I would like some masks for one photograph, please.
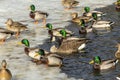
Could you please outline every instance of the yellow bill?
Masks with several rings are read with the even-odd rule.
[[[94,62],[94,60],[92,60],[88,63],[91,64],[95,63]]]
[[[34,57],[40,56],[39,55],[39,53],[35,53]]]
[[[21,42],[17,42],[18,45],[22,45],[22,43]]]

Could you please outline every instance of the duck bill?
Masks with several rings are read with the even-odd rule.
[[[34,56],[35,57],[39,56],[38,52],[37,54],[36,52]]]
[[[27,10],[31,11],[31,9],[32,8],[28,7]]]
[[[117,5],[117,2],[113,3],[116,5]]]
[[[95,63],[94,62],[94,60],[92,60],[88,63],[91,64]]]
[[[22,45],[22,43],[21,42],[17,42],[18,45]]]

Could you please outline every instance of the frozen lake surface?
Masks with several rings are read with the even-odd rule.
[[[87,64],[92,58],[92,57],[97,55],[101,56],[102,59],[106,59],[115,58],[114,55],[117,49],[115,46],[120,39],[120,26],[119,22],[120,20],[120,16],[119,12],[116,12],[113,3],[117,0],[78,0],[80,3],[77,7],[72,10],[68,11],[64,11],[64,9],[62,5],[61,4],[61,0],[0,0],[0,26],[6,28],[5,23],[9,17],[16,21],[20,21],[25,24],[28,24],[29,31],[23,32],[17,40],[13,37],[9,39],[5,42],[5,44],[0,45],[0,61],[4,60],[5,58],[8,64],[8,67],[11,71],[13,75],[13,80],[116,80],[116,76],[120,74],[120,64],[117,65],[115,69],[108,71],[102,72],[99,76],[94,74],[92,70],[92,65]],[[44,49],[45,48],[48,49],[48,46],[45,45],[52,45],[47,44],[43,45],[44,40],[49,38],[48,34],[46,29],[42,28],[42,22],[41,22],[37,25],[33,24],[33,20],[29,17],[29,12],[28,8],[30,4],[34,4],[36,6],[36,10],[39,10],[44,11],[49,13],[49,15],[47,19],[47,22],[51,23],[56,27],[62,27],[67,26],[70,28],[74,27],[74,24],[66,21],[71,19],[69,14],[73,12],[77,12],[80,14],[84,13],[83,12],[83,7],[87,6],[91,6],[91,10],[96,10],[104,12],[108,14],[102,19],[106,20],[110,20],[116,22],[113,26],[113,30],[110,32],[97,37],[90,43],[87,46],[87,50],[86,48],[87,53],[78,54],[67,56],[65,56],[63,61],[64,65],[62,68],[54,67],[47,67],[44,65],[35,65],[37,64],[31,62],[31,60],[24,52],[24,46],[19,46],[18,47],[17,42],[22,40],[24,38],[28,39],[30,42],[30,46],[32,47],[42,45]]]

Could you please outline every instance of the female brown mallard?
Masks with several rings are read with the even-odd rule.
[[[118,49],[115,54],[115,57],[119,59],[120,59],[120,44],[118,43],[116,47],[118,47]]]
[[[42,19],[43,21],[44,27],[46,23],[46,18],[48,17],[48,13],[41,11],[35,11],[35,5],[31,4],[33,5],[30,5],[30,10],[31,10],[29,14],[30,17],[35,20],[35,24],[38,24],[38,21]]]
[[[10,17],[5,24],[6,24],[8,30],[15,32],[16,32],[16,38],[18,38],[18,36],[19,36],[21,31],[27,30],[29,28],[26,27],[27,25],[17,22],[13,21]]]
[[[68,54],[76,53],[77,52],[85,48],[86,46],[86,42],[88,42],[88,39],[84,38],[70,37],[66,37],[66,32],[65,31],[61,31],[63,32],[59,33],[63,35],[62,39],[61,39],[58,41],[59,45],[59,46],[57,49],[54,44],[50,49],[51,52],[54,53]]]
[[[10,71],[11,70],[9,70],[6,68],[7,64],[6,60],[2,60],[2,64],[1,62],[2,68],[0,70],[0,80],[12,80],[12,75]]]
[[[92,19],[93,21],[92,17],[86,16],[78,16],[78,13],[75,12],[71,14],[72,20],[74,22],[80,24],[81,23],[81,19],[83,19],[85,22],[86,23],[91,21]]]
[[[6,39],[10,38],[14,33],[14,32],[8,30],[3,28],[0,28],[0,41],[2,45],[4,43]]]
[[[71,8],[76,6],[80,3],[78,1],[74,0],[62,0],[62,5],[67,9],[71,9]]]
[[[115,67],[115,66],[118,62],[120,60],[116,59],[104,60],[103,62],[99,56],[96,56],[92,59],[94,60],[92,60],[88,63],[93,64],[94,62],[93,68],[99,70],[104,70],[109,69]]]

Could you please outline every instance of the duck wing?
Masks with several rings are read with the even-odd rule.
[[[52,53],[50,54],[49,55],[49,56],[58,58],[62,60],[64,58],[62,56]]]
[[[39,11],[35,11],[34,13],[38,12],[39,14],[46,15],[47,18],[49,15],[47,12]]]
[[[15,33],[11,31],[3,28],[0,28],[0,33],[12,34]]]
[[[6,69],[6,70],[8,73],[8,75],[9,73],[12,78],[12,75],[9,69]]]
[[[110,64],[117,63],[119,61],[117,59],[114,59],[110,60],[106,60],[102,61],[102,64]]]

